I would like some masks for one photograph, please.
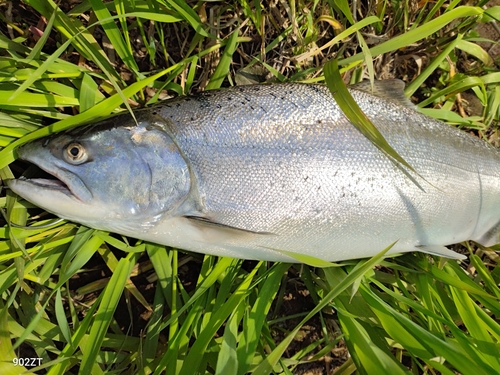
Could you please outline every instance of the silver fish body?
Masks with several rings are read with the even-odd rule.
[[[390,252],[420,251],[460,257],[443,246],[471,239],[487,246],[499,242],[500,212],[500,153],[481,140],[397,103],[354,88],[350,91],[358,104],[391,145],[420,175],[405,171],[383,154],[348,121],[324,85],[286,84],[235,87],[172,100],[137,112],[137,125],[128,114],[112,118],[103,123],[83,127],[23,146],[18,152],[20,156],[59,178],[63,183],[43,180],[13,180],[8,185],[20,196],[61,217],[93,227],[187,250],[221,256],[278,261],[297,261],[291,253],[334,261],[372,256],[396,241]]]

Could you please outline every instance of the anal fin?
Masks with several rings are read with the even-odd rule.
[[[445,257],[447,258],[463,260],[467,258],[465,255],[457,253],[449,249],[444,246],[436,245],[424,245],[420,246],[416,246],[416,250],[422,252],[437,256]]]

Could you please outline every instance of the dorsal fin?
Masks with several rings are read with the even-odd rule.
[[[389,79],[387,80],[382,80],[374,81],[373,90],[370,81],[363,81],[356,84],[350,86],[350,88],[368,93],[375,96],[385,99],[408,108],[415,109],[415,105],[406,97],[404,93],[405,83],[398,79]]]

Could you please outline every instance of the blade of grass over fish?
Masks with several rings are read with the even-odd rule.
[[[415,173],[413,168],[393,149],[381,134],[361,110],[354,100],[343,82],[338,69],[338,61],[335,59],[328,62],[324,67],[325,80],[330,91],[335,100],[349,121],[366,137],[378,148],[389,157],[403,165]]]
[[[13,150],[23,144],[33,140],[39,138],[61,131],[66,130],[80,124],[83,124],[92,120],[108,116],[113,108],[115,108],[122,102],[122,96],[117,93],[109,98],[99,103],[92,108],[85,112],[77,115],[65,118],[59,122],[40,129],[27,135],[21,139],[10,144],[0,151],[0,168],[4,167],[14,160]],[[186,59],[183,63],[176,64],[154,75],[134,83],[123,90],[123,95],[129,97],[145,87],[151,84],[164,75],[178,68],[178,66],[192,61],[195,57]],[[220,48],[220,44],[209,48],[199,53],[198,58]]]
[[[480,16],[485,12],[481,7],[461,6],[450,11],[432,20],[417,28],[397,36],[370,49],[372,55],[376,56],[403,48],[427,37],[442,29],[446,25],[455,20],[460,18],[476,16]],[[355,55],[344,59],[340,59],[338,63],[340,65],[346,65],[354,62],[363,60],[363,53],[359,53]]]
[[[351,285],[382,260],[385,254],[393,247],[395,243],[393,243],[385,249],[375,256],[363,262],[359,262],[343,280],[326,294],[319,304],[312,310],[307,315],[285,338],[257,367],[253,372],[254,375],[266,375],[270,374],[297,333],[303,325],[326,306],[338,295],[346,290]],[[329,268],[325,268],[326,272],[330,269]]]
[[[383,350],[393,351],[396,364],[401,363],[413,373],[432,373],[438,372],[449,375],[458,371],[442,355],[430,359],[417,357],[388,335],[378,319],[374,314],[367,303],[358,303],[361,298],[358,289],[364,285],[368,287],[392,309],[415,322],[438,338],[448,341],[452,347],[457,347],[457,353],[465,354],[476,364],[486,363],[490,371],[496,367],[488,365],[488,356],[495,356],[498,351],[498,345],[479,340],[468,333],[458,313],[456,304],[451,297],[451,287],[441,279],[431,274],[430,268],[433,264],[438,269],[443,269],[444,264],[425,256],[425,267],[422,258],[408,254],[401,258],[387,259],[375,273],[366,274],[362,279],[358,279],[344,293],[347,299],[353,299],[349,304],[349,312],[354,320],[369,335],[375,338],[372,342]],[[26,238],[27,251],[32,260],[24,264],[22,288],[13,298],[11,293],[20,277],[15,275],[19,272],[12,260],[21,256],[22,252],[8,253],[10,251],[5,240],[5,229],[0,228],[0,236],[3,240],[0,244],[0,294],[4,294],[4,300],[10,298],[21,307],[11,310],[13,315],[8,317],[8,325],[11,338],[15,340],[22,335],[30,319],[29,309],[39,311],[39,301],[44,302],[47,297],[53,301],[44,310],[44,314],[35,328],[25,341],[25,345],[33,347],[39,356],[44,358],[43,363],[52,374],[77,373],[82,355],[79,345],[85,349],[84,342],[88,342],[89,324],[83,331],[83,340],[76,340],[75,335],[82,323],[92,324],[96,308],[100,306],[100,300],[86,300],[87,305],[93,304],[89,309],[80,302],[72,303],[73,299],[67,300],[65,292],[71,290],[68,282],[60,289],[66,313],[71,320],[70,328],[73,342],[76,347],[65,351],[63,356],[53,343],[59,341],[62,347],[66,344],[66,339],[57,325],[50,327],[47,323],[57,322],[55,311],[56,293],[51,296],[46,292],[57,287],[55,282],[58,278],[62,256],[67,252],[67,245],[62,245],[58,248],[51,248],[66,237],[62,235],[50,239],[53,234],[43,231],[31,236],[24,230],[10,229],[18,237]],[[108,372],[125,373],[130,370],[136,373],[150,373],[156,370],[167,350],[169,358],[164,373],[176,375],[196,339],[212,320],[215,306],[221,306],[227,301],[229,290],[227,283],[237,285],[244,276],[244,269],[237,272],[233,270],[221,273],[210,288],[168,325],[169,333],[166,337],[168,347],[161,341],[152,332],[151,337],[155,337],[147,356],[146,346],[150,340],[147,336],[144,340],[144,345],[131,337],[125,338],[116,322],[112,320],[102,346],[93,367],[94,373],[104,373]],[[273,75],[293,80],[306,78],[310,83],[324,80],[316,74],[321,70],[315,65],[322,62],[324,55],[318,55],[315,61],[305,60],[303,71],[292,64],[286,66],[286,62],[289,57],[294,61],[294,55],[315,48],[318,36],[332,35],[331,31],[325,34],[325,29],[315,28],[319,24],[315,18],[321,8],[332,3],[325,0],[310,5],[307,16],[301,15],[302,9],[293,2],[278,2],[275,9],[263,8],[259,2],[250,3],[250,12],[258,4],[262,11],[262,18],[258,21],[264,26],[253,34],[262,36],[262,47],[269,55],[263,54],[262,63],[272,68]],[[472,266],[465,272],[459,273],[459,267],[452,268],[456,276],[446,271],[451,277],[466,284],[470,288],[482,289],[490,298],[464,290],[464,296],[468,296],[475,311],[469,315],[479,321],[472,324],[483,329],[498,343],[499,327],[494,320],[500,312],[497,294],[492,288],[498,288],[496,281],[499,274],[497,264],[498,260],[488,251],[476,253],[484,259],[478,258],[478,262],[486,264],[485,271],[480,269],[471,261]],[[155,54],[156,58],[166,58],[158,65],[165,63],[169,66],[178,54],[168,55],[166,45],[172,53],[171,47],[177,42],[169,38],[169,32],[164,33],[165,41],[161,40],[159,30],[167,30],[158,21],[153,24],[156,10],[163,12],[156,17],[175,17],[175,11],[164,1],[160,4],[155,0],[127,2],[117,0],[104,3],[107,9],[113,13],[120,5],[124,11],[119,11],[115,18],[121,23],[120,32],[125,31],[128,24],[132,35],[137,35],[133,29],[136,23],[142,23],[143,43],[150,43],[153,38],[157,47],[145,50],[146,55]],[[391,20],[391,24],[375,23],[375,37],[400,34],[406,30],[419,27],[437,16],[456,9],[461,3],[456,0],[438,0],[433,8],[431,4],[420,4],[421,8],[416,10],[402,3],[394,7],[387,7],[385,1],[377,5],[376,13],[379,19]],[[487,86],[484,94],[478,86],[471,87],[476,95],[486,107],[483,111],[484,117],[491,117],[483,120],[478,116],[460,121],[460,116],[450,117],[453,96],[447,99],[439,113],[440,118],[446,118],[461,124],[468,124],[482,130],[487,122],[498,120],[498,106],[495,102],[498,80],[494,77],[500,75],[494,71],[495,67],[488,71],[482,69],[481,61],[476,61],[475,71],[466,75],[476,75]],[[44,74],[28,88],[31,92],[55,94],[64,97],[82,98],[80,83],[84,73],[92,79],[107,80],[104,74],[89,73],[84,67],[80,68],[75,65],[67,64],[66,72],[52,73],[53,66],[49,66]],[[324,327],[321,331],[317,331],[321,337],[313,344],[304,346],[303,341],[289,347],[289,352],[277,361],[273,371],[289,374],[303,370],[297,364],[315,360],[320,353],[328,357],[333,340],[328,344],[326,339],[337,333],[330,327]],[[5,82],[9,80],[20,84],[34,72],[49,57],[41,51],[38,61],[27,62],[15,60],[17,55],[27,56],[31,50],[27,48],[23,51],[22,44],[33,39],[27,30],[28,39],[17,38],[9,50],[2,50],[2,53],[10,55],[9,60],[0,57],[0,71],[9,73],[5,74],[0,73],[0,81]],[[273,334],[282,329],[290,332],[288,318],[302,318],[305,314],[298,314],[268,321],[264,312],[262,328],[252,337],[257,337],[257,353],[249,351],[246,355],[253,359],[249,371],[258,366],[266,352],[275,350],[281,336]],[[219,328],[219,333],[226,331],[232,333],[239,332],[236,337],[237,355],[247,324],[251,325],[253,320],[249,318],[251,307],[256,303],[265,282],[259,278],[265,277],[266,267],[262,265],[249,288],[253,290],[237,307],[248,306],[237,331],[233,328],[238,319],[228,318],[224,327]],[[439,32],[433,35],[426,41],[422,40],[413,46],[422,51],[430,52],[437,45],[440,51],[454,41],[452,36],[460,33],[467,36],[467,42],[477,42],[469,37],[474,30],[463,25],[472,22],[474,18],[467,20],[460,20]],[[169,320],[172,315],[190,301],[190,297],[182,285],[185,276],[181,275],[177,279],[171,274],[167,274],[169,301],[157,302],[174,306],[173,312],[168,311],[157,313],[165,318],[157,318],[154,332],[160,333],[163,323]],[[169,82],[166,86],[160,81],[151,83],[155,90],[162,88],[178,93],[184,90],[188,91],[187,83],[183,88],[176,82],[182,82],[184,75],[192,73],[191,82],[194,90],[201,71],[194,60],[184,60],[176,65],[180,68],[173,70],[167,75]],[[208,48],[214,50],[226,47],[236,24],[226,23],[228,18],[218,18],[223,14],[210,4],[193,4],[192,9],[200,14],[202,27],[208,27],[210,20],[205,20],[203,12],[211,10],[216,29],[226,38],[219,43]],[[210,341],[205,352],[199,354],[203,357],[198,368],[200,373],[214,372],[217,367],[217,357],[221,352],[222,345],[227,345],[225,350],[229,352],[235,351],[233,345],[219,335]],[[9,114],[20,120],[27,120],[31,125],[41,122],[42,115],[48,118],[61,119],[65,116],[58,113],[56,107],[33,109],[26,107],[18,108],[14,107],[6,108]],[[206,51],[198,52],[201,47],[209,42],[198,33],[185,47],[182,38],[192,28],[183,21],[175,26],[175,35],[181,39],[182,45],[180,59],[195,53],[197,59]],[[312,296],[319,300],[329,291],[324,285],[323,275],[318,276],[313,274],[307,286]],[[111,239],[110,235],[100,232],[95,234],[106,242],[100,250],[104,252],[107,244],[128,252],[142,251],[137,247],[129,248],[125,242],[115,238]],[[71,18],[80,19],[84,22],[93,23],[92,14],[81,14],[84,9],[91,10],[90,2],[82,2],[65,14]],[[224,12],[235,15],[238,22],[247,22],[239,32],[243,35],[253,28],[250,22],[241,17],[238,21],[238,2],[224,7]],[[280,49],[292,39],[292,47],[284,50],[291,51],[293,55],[285,57],[285,65],[280,59],[276,59],[273,51],[269,48],[270,44],[276,42],[272,47]],[[245,56],[250,44],[240,44],[233,57],[242,56],[243,60],[232,62],[231,69],[243,65],[246,58],[252,59],[253,55]],[[72,86],[78,88],[71,94],[64,94],[64,86],[56,90],[47,86],[48,80],[63,78],[68,88]],[[365,69],[361,59],[343,67],[342,71],[355,70],[351,77],[360,77]],[[447,87],[459,80],[451,81],[447,71],[436,72],[435,69],[428,74],[438,74],[440,87]],[[0,145],[5,145],[16,140],[5,135],[16,137],[19,133],[11,133],[2,125],[0,129]],[[58,45],[54,47],[48,45],[44,50],[54,49],[66,40],[54,26],[49,42],[55,40]],[[358,3],[351,8],[358,18],[373,14],[375,10],[367,10]],[[131,18],[123,14],[139,9],[145,13],[152,13],[144,16],[142,20]],[[296,266],[292,273],[299,272],[298,278],[291,281],[301,283],[309,267],[299,270]],[[177,266],[170,254],[165,252],[169,256],[161,257],[161,261],[167,261],[174,274]],[[114,88],[103,80],[101,87],[110,96],[115,95]],[[69,235],[67,241],[71,241],[76,229],[75,225],[72,229],[64,229]],[[395,321],[392,316],[382,313],[387,325]],[[344,366],[353,368],[348,373],[355,372],[353,361],[349,359]],[[397,327],[404,327],[405,332],[399,335],[404,338],[408,331],[403,323],[398,323]],[[422,72],[426,72],[427,59],[422,59]],[[278,293],[276,306],[282,305],[282,295]],[[276,9],[281,13],[284,23],[274,15]],[[410,53],[409,49],[396,51],[397,55]],[[198,286],[208,277],[208,273],[204,272]],[[79,55],[69,46],[68,51],[75,57]],[[342,268],[326,269],[324,273],[338,271]],[[351,267],[356,261],[344,263],[344,267]],[[55,59],[54,66],[61,66],[60,59]],[[41,222],[38,218],[33,218],[33,226]],[[211,267],[215,267],[215,262],[203,261]],[[486,282],[487,277],[483,278],[483,271],[490,276],[490,281]],[[335,301],[323,310],[329,309],[336,305]],[[478,7],[484,6],[485,0],[480,0]],[[443,97],[437,97],[435,103],[442,102]],[[163,297],[162,290],[156,290],[157,295]],[[234,323],[232,331],[229,327],[230,319]],[[121,349],[119,342],[122,338],[125,343]],[[316,348],[313,356],[309,354],[314,346]],[[153,27],[158,35],[150,36],[149,31],[154,34]],[[222,290],[220,298],[216,297],[219,289]],[[76,291],[85,289],[88,285],[83,285]],[[475,57],[469,55],[467,58],[470,62]],[[31,371],[37,373],[42,371],[32,368]],[[264,305],[270,301],[263,300],[260,305]],[[371,34],[374,30],[361,30]],[[68,313],[68,303],[73,312]],[[359,308],[367,309],[357,314]],[[429,89],[436,89],[427,82]],[[368,43],[368,34],[363,34]],[[63,366],[59,366],[58,361],[63,361]],[[210,316],[205,319],[204,311]],[[0,35],[0,49],[3,43]],[[12,2],[15,10],[17,2]],[[178,22],[182,17],[178,17],[174,22]],[[237,38],[241,42],[245,36]],[[48,253],[54,251],[49,259]],[[335,34],[343,30],[336,29]],[[375,70],[380,73],[378,65]],[[100,39],[96,37],[97,42],[101,43]],[[47,265],[44,271],[39,270]],[[177,295],[174,301],[172,294]],[[347,370],[339,369],[338,373]],[[297,17],[292,19],[296,11]],[[35,12],[26,7],[27,11]],[[59,370],[52,372],[54,367]],[[85,56],[79,60],[85,61]],[[425,339],[420,342],[425,345]],[[362,374],[362,368],[357,371]],[[348,40],[346,44],[354,42]],[[341,349],[345,345],[340,343]],[[18,88],[17,84],[12,91]],[[477,251],[474,247],[471,252]],[[130,341],[136,346],[131,346]],[[122,33],[122,37],[128,37]],[[139,92],[138,97],[143,94]],[[108,333],[112,331],[119,333]]]
[[[423,84],[435,71],[440,65],[450,54],[461,40],[462,40],[463,36],[462,34],[458,34],[454,40],[448,44],[444,50],[440,54],[433,58],[429,65],[405,88],[404,92],[407,97],[411,97]]]
[[[83,356],[79,373],[86,374],[91,373],[92,368],[95,363],[108,328],[110,324],[122,293],[125,287],[128,278],[138,258],[138,254],[129,253],[126,258],[122,258],[119,262],[117,267],[104,291],[103,297],[96,314],[94,322],[91,327],[88,339],[83,350]]]
[[[336,266],[336,264],[331,262],[326,261],[318,258],[302,254],[287,251],[276,249],[273,248],[272,250],[279,252],[288,256],[298,261],[298,262],[306,264],[311,266],[314,267],[322,268],[327,267],[332,267]]]
[[[232,61],[234,52],[235,52],[238,45],[237,41],[238,37],[239,28],[236,28],[230,36],[218,65],[217,66],[209,82],[206,87],[207,90],[217,89],[220,88],[224,80],[229,73],[230,66]]]
[[[0,165],[5,166],[14,160],[13,155],[13,150],[23,144],[33,140],[39,138],[61,131],[66,130],[79,124],[91,121],[91,120],[104,117],[110,114],[110,111],[118,106],[122,103],[121,97],[116,94],[99,103],[87,111],[71,117],[66,118],[57,123],[41,128],[36,131],[31,133],[0,151]],[[125,96],[130,96],[147,86],[164,75],[171,71],[173,66],[161,72],[129,86],[122,91]]]

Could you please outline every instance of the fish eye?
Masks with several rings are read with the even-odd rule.
[[[88,155],[86,150],[81,144],[76,142],[72,142],[66,146],[63,155],[64,159],[68,162],[76,165],[84,163],[88,159]]]

